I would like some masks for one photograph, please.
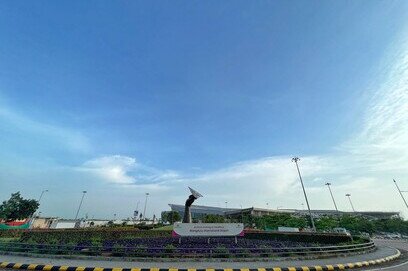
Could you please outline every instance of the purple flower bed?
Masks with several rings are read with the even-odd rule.
[[[291,248],[312,247],[313,245],[309,243],[289,241],[280,241],[270,240],[250,239],[242,237],[238,238],[236,244],[234,238],[211,238],[208,244],[208,238],[198,237],[185,237],[181,238],[181,243],[179,238],[166,237],[164,238],[139,238],[120,240],[106,240],[101,242],[99,249],[103,252],[108,253],[112,253],[117,256],[131,255],[132,256],[175,256],[186,255],[195,256],[199,255],[206,256],[210,255],[215,256],[228,257],[228,255],[238,255],[247,256],[250,254],[257,254],[258,256],[262,254],[268,255],[274,253],[285,253],[285,248]],[[81,251],[88,249],[92,249],[93,245],[91,241],[87,241],[78,243],[74,250]]]

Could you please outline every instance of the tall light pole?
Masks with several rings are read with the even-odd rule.
[[[75,220],[77,220],[79,212],[83,202],[84,197],[87,192],[88,191],[82,191],[82,195],[80,203],[78,209],[76,213]]]
[[[39,209],[40,203],[42,198],[44,194],[44,193],[48,192],[48,189],[45,189],[44,191],[43,189],[38,200],[38,211]],[[36,212],[34,212],[29,219],[29,223],[30,223],[29,227],[31,228],[33,225],[33,221],[35,220],[33,220],[36,216]],[[41,213],[40,211],[39,213]]]
[[[244,223],[243,210],[242,204],[240,204],[241,212],[241,223]]]
[[[401,196],[407,208],[408,208],[408,206],[407,202],[404,197],[402,193],[402,192],[406,192],[405,191],[401,191],[398,185],[397,184],[397,183],[394,178],[393,181],[395,184],[399,193]]]
[[[338,212],[338,209],[333,195],[330,187],[331,183],[328,182],[324,185],[328,185],[327,186],[330,192],[331,197],[333,201],[336,211]]]
[[[143,216],[146,221],[146,211],[147,201],[149,194],[150,193],[145,193],[146,199],[145,197],[145,202]]]
[[[228,202],[228,201],[225,201],[225,207],[227,210]]]
[[[313,230],[314,231],[316,231],[316,229],[312,215],[312,214],[308,200],[306,192],[304,186],[300,171],[299,169],[298,162],[300,159],[298,157],[294,157],[293,159],[292,157],[292,162],[295,162],[299,177],[302,187],[305,199],[305,200],[307,204],[308,209],[311,222]]]
[[[48,192],[48,189],[42,191],[38,200],[38,201],[40,207],[40,203],[42,198],[44,194],[44,193]]]
[[[49,191],[47,188],[46,190],[44,190],[42,191],[38,201],[40,203],[41,200],[44,194],[45,193]]]
[[[347,194],[344,196],[348,197],[348,199],[352,208],[353,212],[355,212],[355,210],[351,200],[351,194]]]

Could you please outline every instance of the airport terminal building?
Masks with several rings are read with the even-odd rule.
[[[238,220],[243,216],[249,215],[257,217],[260,217],[265,215],[282,214],[282,213],[289,214],[296,216],[308,216],[308,210],[288,209],[269,209],[252,207],[240,209],[241,208],[227,208],[207,206],[197,205],[191,205],[191,211],[192,219],[199,220],[208,214],[217,215],[221,215],[227,218],[238,219]],[[347,214],[351,215],[355,215],[364,217],[368,219],[383,219],[399,217],[400,213],[398,212],[367,211],[352,212],[348,212],[332,210],[312,210],[312,215],[317,218],[323,216],[339,216]],[[183,218],[184,212],[184,205],[176,204],[169,204],[171,211],[175,211],[179,213]]]

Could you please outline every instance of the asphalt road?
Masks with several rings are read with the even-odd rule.
[[[178,263],[174,262],[151,263],[147,262],[129,262],[99,261],[71,260],[65,259],[29,258],[21,256],[2,256],[4,261],[13,262],[47,263],[57,265],[86,266],[96,266],[113,267],[117,266],[124,267],[133,267],[136,265],[139,267],[152,267],[152,265],[161,268],[166,268],[170,267],[183,268],[194,266],[196,268],[212,268],[215,264],[219,268],[241,268],[249,266],[253,268],[278,265],[283,266],[289,266],[316,265],[317,263],[322,264],[328,264],[364,261],[367,256],[365,255],[358,255],[345,258],[331,259],[310,260],[283,262],[253,262],[255,263],[246,262],[234,263],[232,267],[230,262],[210,262],[206,263],[190,262],[182,262]],[[385,246],[400,249],[403,255],[399,260],[387,264],[380,268],[376,267],[366,268],[357,270],[374,271],[380,270],[395,271],[408,271],[408,242],[399,240],[374,240],[377,245],[381,248],[373,253],[369,257],[377,258],[381,258],[391,254],[394,250]]]
[[[393,240],[381,239],[377,239],[373,241],[379,246],[387,246],[396,248],[400,250],[403,254],[400,259],[380,267],[373,267],[366,269],[363,270],[368,271],[378,271],[382,270],[387,271],[408,271],[408,241],[406,240]]]

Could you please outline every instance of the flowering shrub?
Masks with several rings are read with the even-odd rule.
[[[251,257],[289,256],[294,253],[303,253],[323,245],[350,244],[350,237],[338,234],[314,233],[289,233],[254,231],[247,231],[244,237],[220,237],[183,237],[179,238],[171,237],[171,231],[159,231],[116,228],[101,228],[99,229],[42,230],[22,231],[19,243],[15,243],[10,246],[4,243],[0,250],[55,254],[74,254],[142,257]]]
[[[21,234],[20,241],[25,242],[30,241],[38,243],[44,243],[57,242],[61,243],[74,242],[79,242],[85,240],[117,240],[133,238],[158,237],[167,237],[171,236],[171,231],[161,231],[143,230],[139,230],[131,228],[126,229],[120,228],[101,228],[97,229],[67,229],[61,230],[57,229],[53,230],[35,230],[25,231]]]

